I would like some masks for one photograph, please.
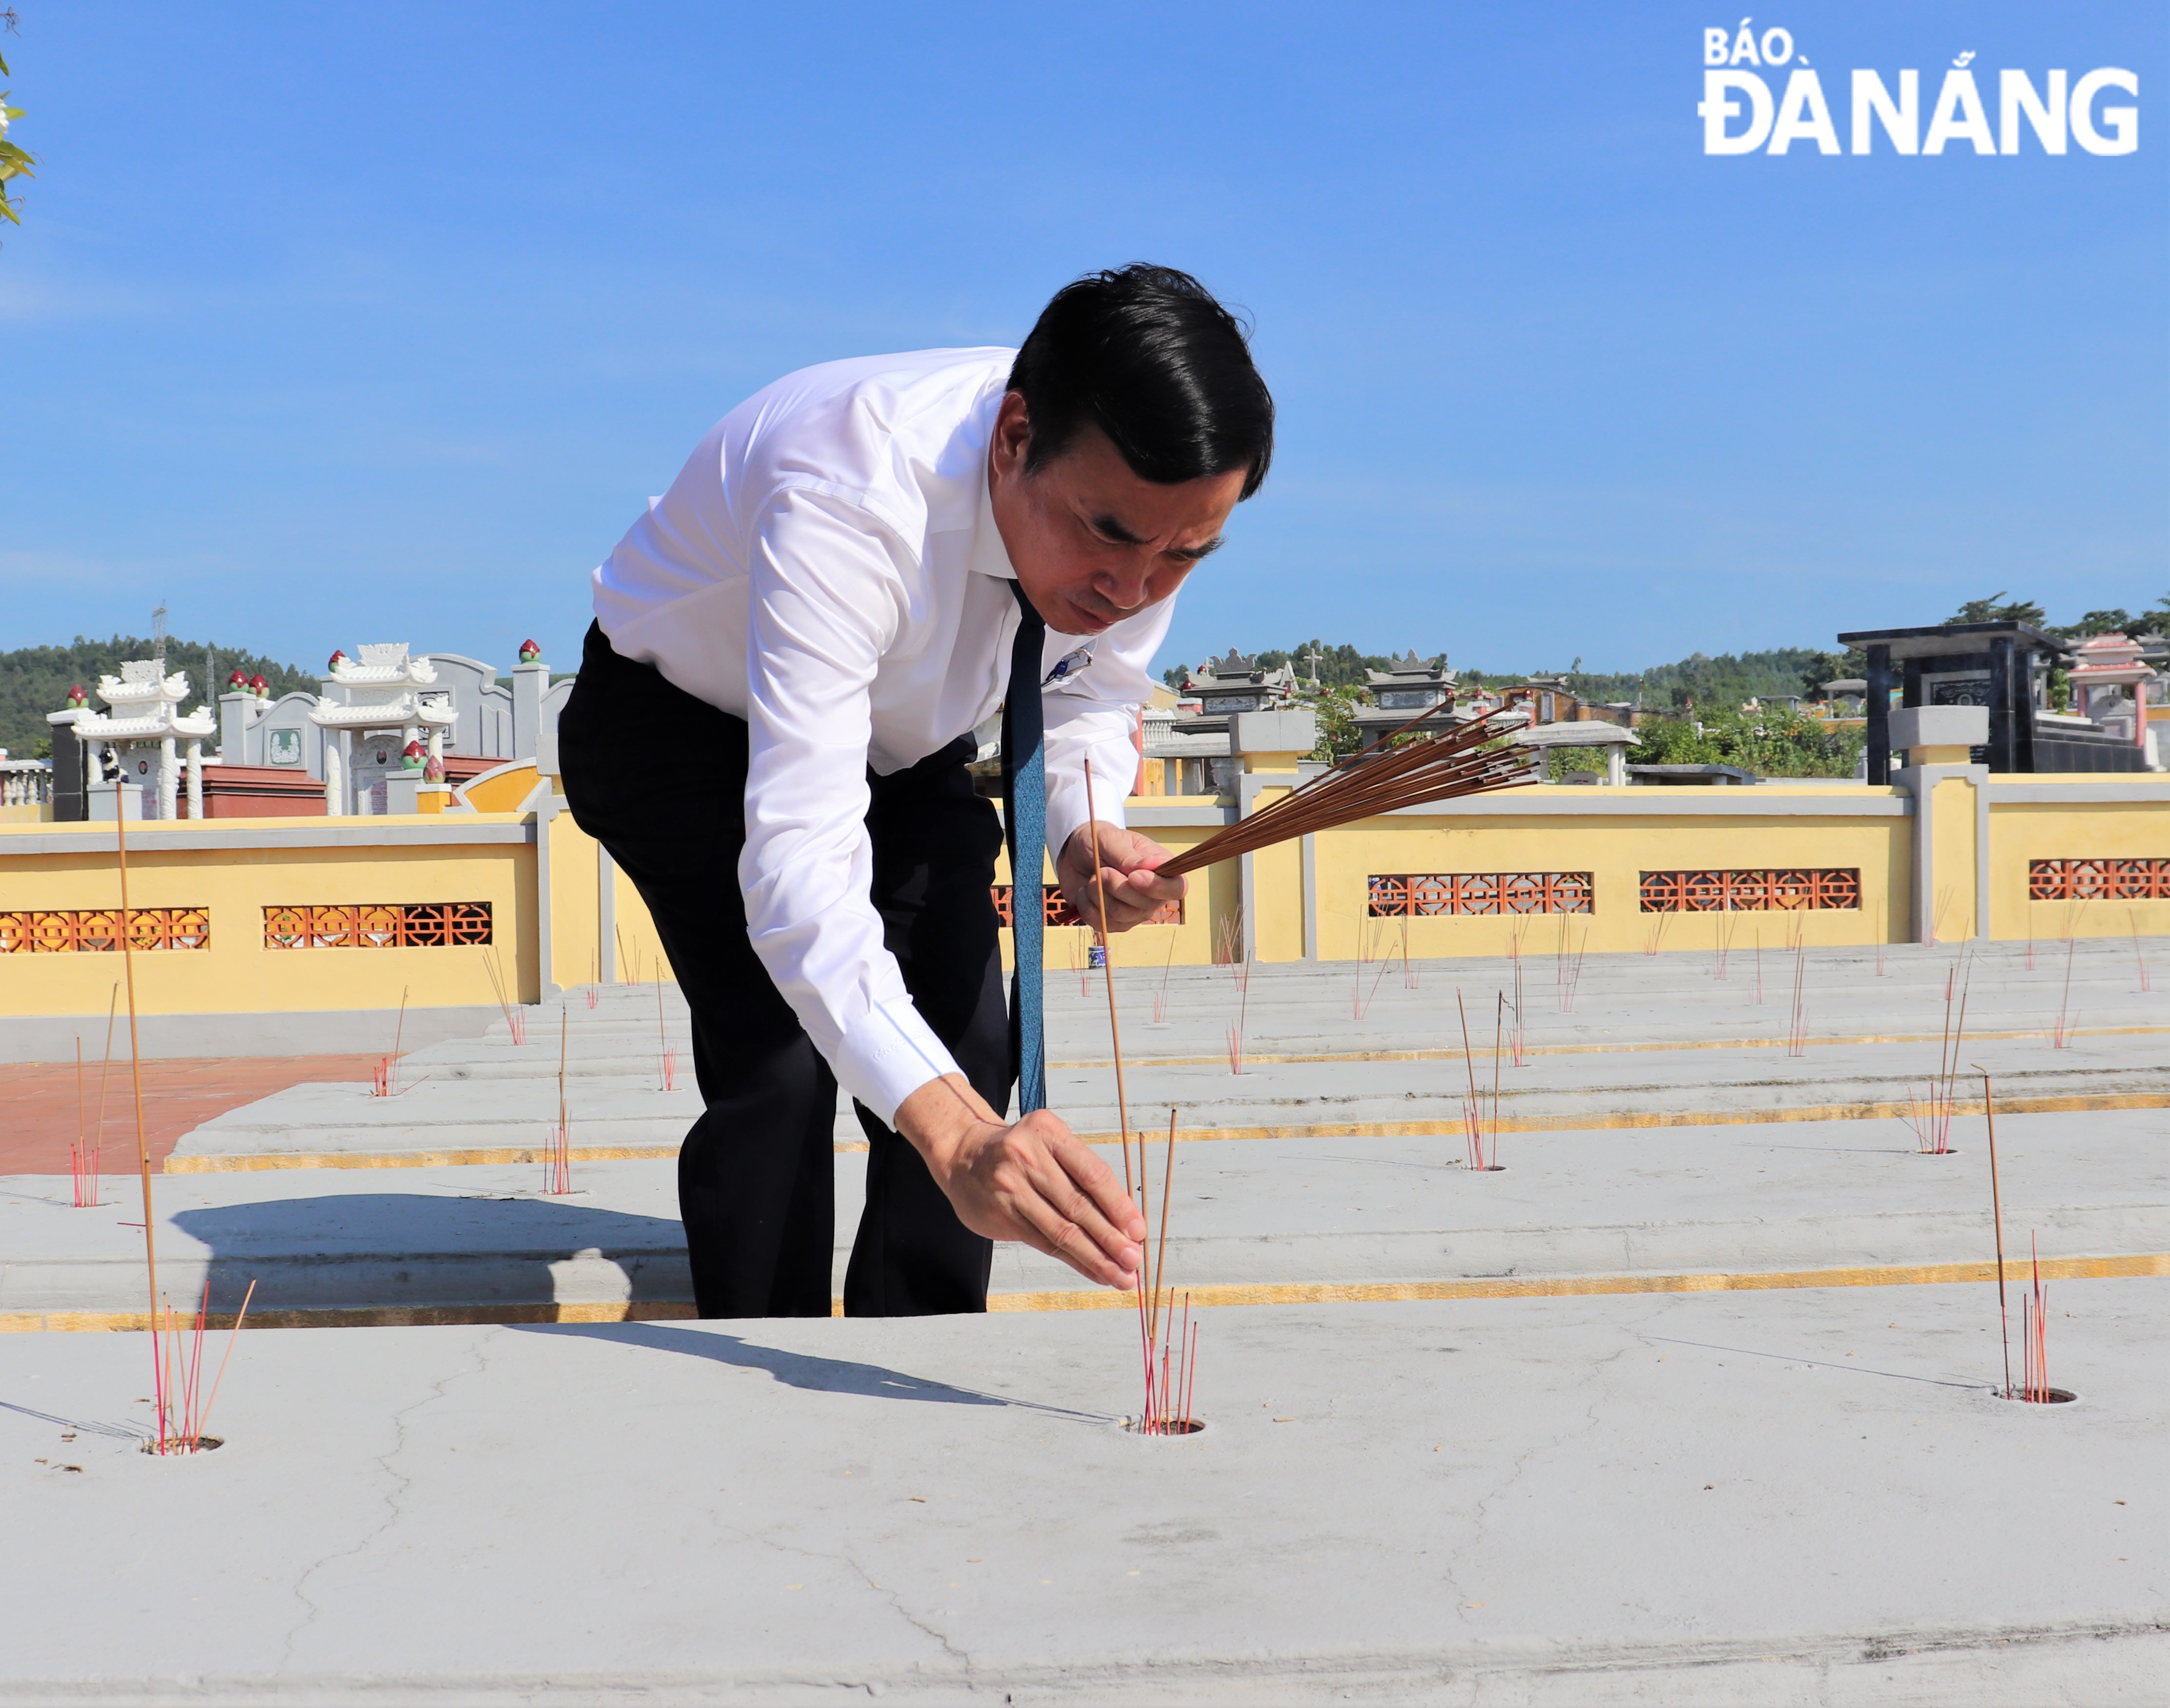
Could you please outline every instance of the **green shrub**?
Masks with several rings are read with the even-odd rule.
[[[1770,777],[1852,777],[1866,740],[1861,728],[1836,728],[1782,707],[1766,707],[1753,712],[1733,710],[1708,713],[1697,720],[1668,718],[1649,720],[1636,728],[1637,746],[1630,751],[1631,764],[1733,764]]]

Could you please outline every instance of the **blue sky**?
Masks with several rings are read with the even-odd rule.
[[[2170,590],[2170,11],[2159,4],[1804,6],[1768,14],[1823,74],[1844,136],[1847,67],[1921,68],[1924,123],[1947,66],[1970,49],[1995,113],[1997,69],[2122,66],[2139,76],[2140,148],[2131,156],[1894,157],[1702,154],[1702,30],[1739,17],[1676,5],[740,7],[711,3],[131,5],[14,0],[13,138],[43,157],[0,261],[0,647],[144,627],[163,597],[175,631],[318,665],[333,646],[386,638],[503,660],[531,632],[568,669],[586,620],[585,575],[715,417],[781,371],[843,355],[1018,339],[1051,290],[1084,269],[1145,257],[1187,267],[1251,314],[1283,424],[1275,474],[1182,598],[1166,661],[1321,635],[1499,668],[1630,669],[1686,654],[1827,642],[1836,629],[1941,620],[1960,600],[2007,589],[2043,599],[2057,621]]]

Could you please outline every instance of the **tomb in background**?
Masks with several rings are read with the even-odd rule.
[[[179,709],[190,687],[184,672],[167,673],[162,659],[126,661],[119,675],[101,675],[97,693],[110,708],[103,713],[91,708],[80,687],[72,691],[67,709],[47,716],[53,730],[56,803],[62,794],[83,803],[83,816],[92,819],[179,819],[184,767],[190,818],[202,816],[202,741],[216,733],[216,723],[206,707],[187,715]]]

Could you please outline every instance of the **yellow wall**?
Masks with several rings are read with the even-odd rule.
[[[456,799],[481,812],[509,812],[520,810],[541,780],[533,761],[512,761],[476,776],[453,793]]]
[[[2159,777],[2076,776],[2024,779],[2032,783],[2055,782],[2114,798],[2070,804],[1998,799],[2022,779],[1993,782],[1990,789],[1991,934],[1997,938],[2046,940],[2070,936],[2170,935],[2170,899],[2033,902],[2028,897],[2028,862],[2040,859],[2170,858],[2170,800]]]
[[[1977,804],[1975,784],[1959,778],[1945,778],[1935,785],[1931,797],[1934,817],[1933,856],[1935,870],[1930,888],[1931,933],[1934,942],[1962,942],[1975,937],[1977,883]]]
[[[1381,922],[1368,920],[1366,878],[1375,874],[1517,872],[1590,872],[1595,887],[1590,915],[1428,916],[1406,921],[1412,955],[1505,955],[1518,937],[1521,947],[1556,947],[1561,917],[1572,920],[1570,948],[1617,952],[1648,948],[1654,934],[1661,949],[1710,949],[1728,921],[1737,944],[1748,946],[1761,918],[1774,943],[1798,921],[1806,942],[1820,945],[1904,940],[1908,927],[1910,825],[1901,818],[1670,817],[1654,814],[1617,816],[1398,816],[1318,836],[1318,951],[1324,959],[1352,959],[1382,951]],[[1640,875],[1645,871],[1788,867],[1857,867],[1861,873],[1862,908],[1776,915],[1659,915],[1639,909]],[[1516,799],[1587,795],[1582,787],[1542,786],[1517,793]],[[1383,940],[1398,948],[1402,921],[1387,921]],[[1758,804],[1774,803],[1792,792],[1758,788]],[[1702,789],[1652,789],[1651,796],[1703,795]]]
[[[1797,926],[1810,944],[1865,943],[1910,938],[1915,820],[1889,814],[1895,791],[1836,785],[1740,791],[1716,813],[1705,789],[1638,789],[1627,812],[1623,791],[1543,786],[1475,811],[1390,816],[1315,838],[1318,950],[1329,961],[1398,953],[1405,926],[1411,953],[1428,958],[1559,948],[1562,915],[1366,919],[1367,879],[1374,874],[1586,871],[1594,875],[1595,911],[1568,917],[1567,948],[1604,951],[1781,945]],[[270,950],[262,938],[265,906],[456,901],[490,903],[499,960],[530,1001],[547,982],[569,990],[595,979],[670,976],[647,911],[623,872],[612,871],[617,931],[601,931],[596,845],[563,810],[548,821],[551,967],[540,965],[537,872],[533,814],[504,812],[394,819],[222,819],[131,829],[133,905],[210,909],[210,947],[137,954],[138,1005],[144,1014],[396,1009],[404,987],[411,1006],[489,1005],[495,1001],[481,948]],[[2170,778],[1999,778],[1990,783],[1990,921],[1996,937],[2170,934],[2170,901],[2034,903],[2026,899],[2029,860],[2170,857]],[[1142,926],[1116,939],[1119,966],[1211,963],[1245,908],[1261,958],[1292,961],[1304,948],[1301,846],[1293,841],[1255,854],[1248,904],[1238,862],[1195,873],[1183,925]],[[119,901],[111,825],[0,825],[0,912],[112,909]],[[1643,871],[1789,867],[1857,868],[1863,907],[1791,914],[1651,915],[1638,905]],[[115,955],[81,953],[0,956],[0,1015],[102,1017],[121,965]],[[1946,941],[1973,934],[1974,786],[1948,779],[1932,799],[1935,874]],[[1155,813],[1195,811],[1199,824],[1141,827],[1173,851],[1194,846],[1221,816],[1213,797],[1153,798]],[[1049,932],[1047,965],[1058,977],[1085,962],[1088,933],[1068,927]],[[1809,797],[1862,802],[1860,812],[1788,813]],[[338,835],[363,838],[353,846],[308,846]]]
[[[612,863],[610,874],[614,915],[613,928],[607,934],[602,931],[597,843],[577,825],[569,812],[560,810],[551,823],[553,981],[567,990],[596,982],[649,983],[660,976],[668,983],[676,979],[649,915],[632,880]],[[724,881],[736,881],[729,867]]]
[[[209,908],[211,934],[205,949],[143,951],[134,957],[139,1011],[148,1014],[398,1008],[404,986],[411,1006],[494,1003],[484,947],[277,949],[265,946],[263,910],[267,906],[488,901],[499,968],[528,994],[536,987],[533,847],[500,842],[446,846],[130,850],[130,899],[133,908]],[[38,825],[39,837],[81,844],[66,852],[10,856],[7,844],[14,833],[0,828],[0,911],[116,909],[120,899],[113,825]],[[0,1014],[103,1016],[123,963],[115,953],[15,953],[0,958]],[[206,820],[203,830],[229,835],[340,824],[443,825],[443,818]],[[461,824],[518,825],[514,814],[462,819]],[[188,835],[192,824],[143,826],[166,837]],[[380,1047],[375,1039],[356,1043],[357,1050]]]

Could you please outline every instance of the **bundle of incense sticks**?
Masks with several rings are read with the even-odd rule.
[[[1526,750],[1494,744],[1522,720],[1520,713],[1506,725],[1500,712],[1488,713],[1450,730],[1409,734],[1430,712],[1410,720],[1379,745],[1344,760],[1248,817],[1237,820],[1158,868],[1164,876],[1181,875],[1300,836],[1364,819],[1398,809],[1512,787],[1533,782]]]
[[[1191,1322],[1189,1291],[1182,1294],[1183,1310],[1179,1328],[1173,1290],[1168,1287],[1165,1270],[1178,1111],[1170,1109],[1157,1241],[1152,1241],[1146,1134],[1138,1134],[1138,1199],[1149,1230],[1136,1289],[1145,1385],[1143,1406],[1136,1423],[1139,1433],[1150,1435],[1179,1435],[1194,1433],[1200,1428],[1191,1406],[1195,1380],[1198,1327]],[[1125,1175],[1130,1175],[1128,1134],[1125,1134]]]
[[[503,975],[495,946],[492,944],[484,947],[484,963],[502,1013],[506,1022],[511,1042],[515,1046],[524,1046],[526,1041],[524,1009],[513,1001],[513,988]]]
[[[75,1208],[100,1207],[100,1180],[99,1156],[102,1145],[91,1140],[86,1125],[88,1111],[85,1094],[81,1040],[78,1035],[76,1040],[78,1115],[78,1134],[71,1145],[71,1167]],[[103,1097],[101,1094],[100,1113],[101,1128],[103,1120]]]
[[[393,1051],[390,1055],[382,1058],[373,1072],[372,1096],[388,1096],[396,1095],[396,1065],[399,1059],[404,1036],[404,1015],[409,995],[409,987],[403,985],[403,989]]]
[[[1910,1095],[1910,1125],[1916,1134],[1920,1154],[1948,1155],[1950,1128],[1956,1104],[1955,1081],[1958,1065],[1963,1052],[1964,1024],[1971,974],[1970,962],[1964,979],[1954,990],[1957,964],[1948,976],[1943,1033],[1938,1077],[1931,1082],[1925,1097]],[[1953,1006],[1954,993],[1959,1000],[1955,1025]]]
[[[1089,757],[1084,762],[1088,820],[1092,831],[1095,889],[1102,924],[1097,933],[1105,968],[1125,1191],[1135,1197],[1149,1234],[1141,1251],[1136,1294],[1146,1401],[1137,1422],[1140,1433],[1188,1434],[1199,1429],[1189,1408],[1195,1372],[1195,1333],[1189,1323],[1186,1294],[1181,1355],[1162,1341],[1161,1316],[1177,1114],[1170,1108],[1159,1241],[1152,1246],[1146,1134],[1138,1134],[1138,1171],[1133,1175],[1112,954],[1104,926],[1108,913],[1098,818],[1093,808],[1093,782]],[[1241,1071],[1239,1031],[1231,1028],[1231,1067]],[[1171,1300],[1168,1318],[1174,1320]]]
[[[1247,986],[1248,972],[1248,953],[1246,949],[1243,907],[1239,904],[1231,913],[1216,922],[1215,945],[1215,963],[1229,965],[1233,980],[1240,989]]]
[[[164,1333],[158,1333],[154,1324],[154,1353],[157,1367],[158,1432],[154,1450],[161,1455],[192,1453],[218,1445],[206,1433],[209,1417],[257,1283],[252,1279],[230,1332],[227,1348],[206,1395],[201,1383],[203,1346],[208,1324],[209,1275],[184,1352],[180,1326],[168,1300]]]

